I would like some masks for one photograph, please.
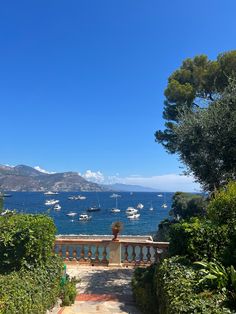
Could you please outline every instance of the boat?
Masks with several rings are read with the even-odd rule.
[[[67,198],[70,200],[84,200],[87,198],[84,196],[78,195],[76,196],[71,196]]]
[[[144,207],[145,206],[141,203],[140,202],[137,206],[138,209],[143,209]]]
[[[110,198],[114,198],[121,197],[121,195],[114,193],[111,195],[110,194]]]
[[[97,197],[97,205],[87,208],[88,213],[89,212],[94,212],[102,210],[101,209],[101,207],[98,196],[96,193]]]
[[[113,213],[117,213],[121,211],[120,209],[116,208],[112,208],[111,211]]]
[[[87,208],[87,211],[90,212],[100,211],[102,209],[99,207],[93,206],[95,207],[91,207]]]
[[[79,219],[79,221],[87,221],[91,219],[93,217],[86,215],[88,214],[80,214]]]
[[[61,208],[62,207],[58,204],[57,203],[54,207],[54,210],[59,211]]]
[[[128,207],[126,210],[126,214],[128,215],[132,215],[138,213],[138,210],[132,207]]]
[[[48,191],[49,192],[45,192],[44,195],[57,195],[60,193],[56,192]]]
[[[66,214],[67,216],[72,217],[76,216],[78,214],[75,212],[70,212]]]
[[[153,209],[152,201],[149,209],[151,211],[153,211],[154,207]]]
[[[130,219],[138,219],[140,216],[140,214],[136,213],[138,214],[133,214],[128,216],[127,218]]]
[[[45,203],[46,206],[49,206],[54,205],[59,203],[59,200],[50,199],[52,200],[47,200]]]
[[[120,212],[120,209],[118,209],[118,199],[117,201],[118,196],[116,196],[116,203],[115,207],[111,209],[112,214],[113,213],[117,213]]]
[[[161,194],[156,195],[159,197],[163,197],[163,195]]]
[[[4,199],[6,197],[11,197],[12,195],[13,194],[4,193],[3,195]]]
[[[160,206],[163,208],[167,208],[168,207],[166,203],[164,203]]]

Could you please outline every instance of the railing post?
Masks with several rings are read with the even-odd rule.
[[[109,266],[121,266],[121,243],[118,241],[110,241],[109,246],[110,251],[109,258]]]

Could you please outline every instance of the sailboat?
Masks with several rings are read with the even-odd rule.
[[[97,205],[87,208],[87,211],[90,212],[100,211],[101,209],[101,207],[97,193],[96,192],[97,198],[97,202],[98,206],[95,206]]]
[[[153,211],[154,207],[153,209],[152,201],[149,209],[151,211]]]
[[[116,213],[120,212],[120,209],[118,209],[118,199],[117,201],[118,196],[116,196],[116,204],[115,208],[112,208],[111,211],[112,213]]]
[[[164,203],[160,206],[163,208],[167,208],[168,207],[166,203],[166,195],[164,193]]]

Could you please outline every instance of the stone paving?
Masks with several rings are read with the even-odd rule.
[[[78,294],[76,298],[75,304],[69,307],[62,308],[56,313],[61,314],[74,314],[78,313],[83,314],[97,313],[104,314],[142,314],[136,307],[132,297],[131,285],[130,285],[133,269],[124,268],[92,267],[72,266],[67,266],[67,272],[70,276],[74,276],[82,280],[77,284]]]

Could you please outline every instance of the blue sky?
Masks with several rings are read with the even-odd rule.
[[[154,142],[154,131],[163,127],[162,111],[163,107],[163,92],[167,83],[168,76],[178,67],[185,58],[205,53],[213,60],[220,52],[235,49],[236,13],[236,2],[232,0],[187,1],[183,0],[166,2],[155,0],[146,1],[132,0],[93,0],[49,1],[39,0],[37,1],[6,1],[1,3],[0,18],[0,65],[1,163],[10,165],[23,164],[38,166],[51,171],[63,171],[72,170],[89,175],[88,169],[94,179],[99,170],[105,180],[119,180],[123,182],[143,184],[162,188],[172,183],[174,189],[191,190],[195,188],[191,178],[178,177],[181,165],[176,156],[168,155],[161,146]]]

